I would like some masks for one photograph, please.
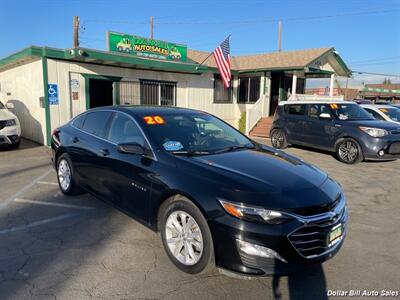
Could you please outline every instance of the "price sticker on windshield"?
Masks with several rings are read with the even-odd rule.
[[[337,104],[335,103],[331,104],[330,103],[330,108],[336,110],[339,108]]]
[[[151,125],[160,125],[165,124],[165,120],[160,116],[145,116],[144,119],[146,124]]]

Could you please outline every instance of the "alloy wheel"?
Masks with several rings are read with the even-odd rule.
[[[69,187],[71,183],[71,171],[70,167],[68,163],[65,159],[61,159],[63,160],[60,160],[58,168],[58,174],[59,182],[61,187],[64,191],[68,190]]]
[[[281,148],[283,146],[284,142],[284,135],[282,131],[278,130],[274,132],[272,136],[272,145],[276,148]]]
[[[352,162],[356,160],[359,154],[359,151],[357,146],[354,142],[350,141],[345,141],[339,146],[339,150],[338,153],[341,159],[346,162]]]
[[[203,251],[203,237],[199,226],[193,217],[185,211],[174,211],[167,218],[165,229],[165,236],[168,247],[173,256],[181,263],[188,266],[196,264],[201,258]]]

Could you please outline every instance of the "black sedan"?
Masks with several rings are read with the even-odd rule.
[[[55,130],[52,136],[53,161],[57,172],[60,190],[67,195],[74,195],[84,191],[112,204],[152,229],[160,232],[167,255],[178,268],[189,273],[197,273],[212,265],[235,272],[256,275],[288,273],[311,264],[321,263],[335,254],[343,243],[346,234],[347,214],[346,200],[339,185],[321,170],[281,151],[254,142],[221,120],[207,113],[188,109],[156,107],[113,106],[90,110],[76,117],[67,124]]]

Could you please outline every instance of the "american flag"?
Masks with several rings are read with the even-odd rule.
[[[230,84],[231,77],[230,62],[230,53],[229,36],[214,50],[213,55],[215,60],[220,74],[224,84],[225,88],[229,88]]]

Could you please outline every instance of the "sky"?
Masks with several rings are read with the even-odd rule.
[[[18,1],[0,0],[0,59],[30,45],[64,48],[72,47],[72,20],[75,15],[80,16],[80,41],[82,47],[106,50],[105,36],[108,30],[149,37],[150,32],[149,17],[154,16],[154,38],[186,44],[189,48],[208,51],[212,51],[227,35],[231,33],[231,55],[251,54],[276,51],[278,46],[278,20],[282,19],[282,47],[283,51],[333,46],[350,68],[355,71],[393,75],[389,76],[354,73],[350,86],[358,86],[363,83],[382,82],[385,77],[400,83],[400,0],[219,0],[188,0],[184,1],[174,0],[67,0],[50,0]],[[326,85],[325,82],[318,82],[313,85]]]

